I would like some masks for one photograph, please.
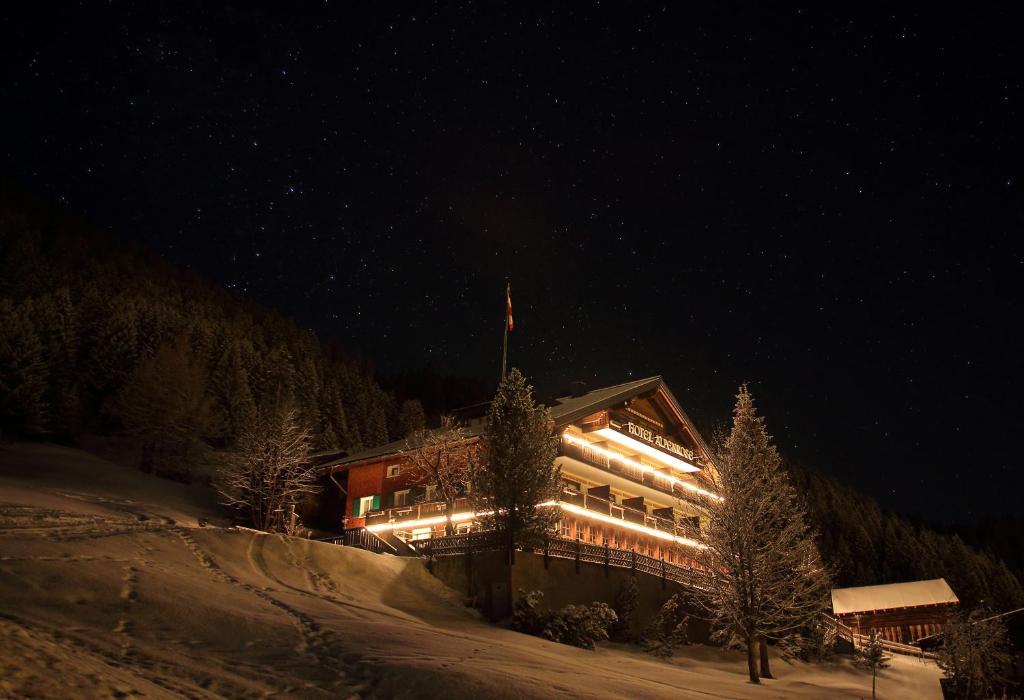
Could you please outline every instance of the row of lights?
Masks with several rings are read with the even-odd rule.
[[[720,496],[697,486],[691,482],[681,480],[619,453],[607,449],[587,440],[578,437],[568,432],[564,432],[562,438],[571,444],[587,448],[608,459],[615,460],[628,467],[638,469],[646,473],[650,473],[673,484],[690,491],[718,501],[725,500]]]
[[[558,507],[565,511],[578,516],[625,528],[660,539],[696,548],[705,548],[704,544],[689,538],[679,537],[670,533],[591,511],[572,504],[559,501],[548,501],[537,505],[540,507]],[[442,515],[415,520],[367,525],[366,530],[375,533],[385,532],[397,529],[419,529],[447,523],[447,517]],[[464,512],[451,515],[451,523],[470,522],[480,517],[493,514],[493,512],[476,513],[472,512]]]

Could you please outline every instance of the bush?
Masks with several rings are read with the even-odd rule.
[[[633,641],[633,634],[630,628],[639,601],[639,593],[635,578],[631,577],[620,589],[616,596],[613,609],[617,617],[616,622],[609,628],[609,636],[613,641],[628,642]]]
[[[605,603],[595,602],[589,606],[579,605],[570,605],[551,615],[542,635],[550,640],[587,649],[593,649],[596,642],[609,640],[608,630],[610,626],[616,622],[617,618],[615,611]]]
[[[544,595],[540,590],[528,592],[518,588],[518,597],[513,606],[512,628],[517,631],[536,636],[542,635],[551,615],[539,607]]]
[[[661,658],[667,658],[672,656],[675,647],[688,643],[688,630],[689,616],[685,609],[682,595],[678,593],[667,600],[645,632],[643,642],[645,651]]]
[[[545,611],[541,606],[544,592],[538,591],[527,592],[519,588],[519,595],[513,606],[512,628],[517,631],[536,636],[541,636],[549,640],[593,650],[596,642],[609,640],[609,629],[618,619],[614,610],[604,603],[595,602],[588,606],[582,605],[569,605],[556,612]]]

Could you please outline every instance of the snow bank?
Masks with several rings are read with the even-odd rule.
[[[610,646],[590,653],[491,626],[461,604],[458,594],[434,579],[417,560],[401,559],[314,542],[231,529],[193,527],[198,518],[217,518],[209,493],[112,465],[71,449],[18,445],[0,452],[0,697],[252,697],[266,694],[308,698],[364,697],[453,698],[588,697],[698,698],[863,697],[870,692],[870,676],[843,663],[821,666],[776,664],[777,679],[757,688],[746,683],[742,655],[704,647],[690,647],[669,664],[624,646]],[[900,658],[879,677],[880,697],[939,698],[938,671],[928,663]]]

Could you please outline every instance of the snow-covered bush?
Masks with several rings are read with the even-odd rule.
[[[628,642],[633,640],[633,634],[630,628],[639,600],[639,593],[635,578],[631,577],[622,586],[618,592],[613,607],[617,620],[609,630],[609,637],[614,641]]]
[[[522,589],[518,589],[519,595],[513,606],[512,628],[517,631],[536,636],[540,636],[547,625],[550,615],[547,611],[543,610],[540,606],[544,593],[538,590],[527,592]]]
[[[617,616],[614,610],[604,603],[595,602],[590,605],[569,605],[556,612],[547,611],[541,607],[544,592],[536,591],[527,592],[519,588],[519,595],[513,606],[512,628],[517,631],[546,638],[553,641],[589,649],[593,649],[596,642],[609,640],[609,627],[616,622]]]
[[[644,633],[643,644],[645,651],[661,658],[667,658],[672,656],[675,647],[688,643],[688,631],[689,615],[686,611],[682,594],[677,593],[665,602],[652,622]]]
[[[569,605],[551,615],[543,632],[543,636],[554,641],[587,649],[593,649],[596,642],[609,640],[608,631],[610,626],[616,622],[617,615],[606,603],[595,602],[590,605]]]

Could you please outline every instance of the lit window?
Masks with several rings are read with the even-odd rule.
[[[411,539],[415,541],[420,540],[429,539],[431,536],[431,528],[427,527],[428,528],[419,528],[412,530],[412,535]]]
[[[387,466],[386,476],[389,478],[393,478],[399,476],[400,472],[400,466],[398,465]]]
[[[355,499],[354,510],[353,516],[358,517],[364,516],[370,512],[379,509],[379,496],[375,495],[371,495]]]
[[[397,491],[394,494],[394,506],[399,507],[408,506],[410,499],[410,490],[406,489],[407,490]]]

